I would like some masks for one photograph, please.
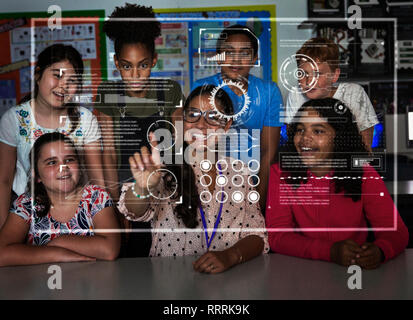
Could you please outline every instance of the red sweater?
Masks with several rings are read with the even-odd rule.
[[[400,216],[382,180],[376,171],[370,165],[364,168],[361,200],[355,202],[349,197],[344,197],[344,192],[334,193],[334,179],[330,179],[331,174],[321,178],[316,177],[309,172],[307,176],[308,181],[295,190],[281,178],[282,173],[277,163],[271,167],[267,200],[266,223],[270,247],[275,252],[305,258],[325,260],[330,261],[330,250],[333,243],[341,240],[352,239],[360,245],[366,241],[367,231],[358,229],[367,228],[366,219],[370,222],[371,227],[375,229],[375,244],[382,249],[386,260],[393,258],[402,252],[407,245],[409,236],[407,229]]]

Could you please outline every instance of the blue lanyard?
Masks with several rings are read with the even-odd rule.
[[[223,206],[223,203],[224,193],[222,193],[221,200],[220,208],[218,214],[216,221],[214,225],[213,233],[212,234],[210,239],[208,235],[206,220],[205,218],[205,214],[203,210],[202,205],[200,205],[200,211],[203,225],[205,233],[206,238],[207,248],[209,251],[209,248],[215,235],[216,231],[217,228],[219,224]],[[222,175],[221,168],[220,164],[218,162],[219,174],[220,175]],[[222,189],[220,190],[223,190],[223,186]]]

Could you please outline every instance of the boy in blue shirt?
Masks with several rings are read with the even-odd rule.
[[[223,88],[230,96],[234,106],[234,115],[229,117],[233,120],[233,127],[238,134],[239,142],[236,147],[231,146],[231,156],[251,164],[251,169],[256,169],[259,164],[259,181],[257,188],[260,195],[260,205],[264,213],[270,165],[274,162],[280,137],[280,127],[284,124],[280,123],[280,111],[283,107],[282,97],[278,86],[273,81],[265,81],[250,74],[250,70],[256,63],[258,56],[258,39],[250,29],[241,25],[233,25],[223,30],[217,42],[217,55],[224,59],[217,61],[221,66],[221,73],[199,80],[194,83],[193,89],[204,84],[212,84]]]

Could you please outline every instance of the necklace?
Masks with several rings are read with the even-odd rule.
[[[122,119],[123,118],[125,117],[126,109],[126,104],[125,106],[119,107],[119,111],[121,115]]]
[[[126,92],[121,89],[118,92],[117,97],[119,109],[120,114],[122,118],[125,118],[126,109],[127,107],[125,98]]]
[[[201,204],[199,209],[200,211],[201,216],[205,234],[207,247],[208,251],[216,232],[216,230],[219,224],[223,206],[223,203],[224,193],[222,193],[220,206],[216,221],[215,222],[213,231],[210,238],[209,238],[207,225],[204,211]],[[219,163],[218,162],[219,175],[221,176],[222,174],[221,167]],[[223,190],[223,186],[221,189]]]

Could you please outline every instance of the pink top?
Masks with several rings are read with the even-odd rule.
[[[203,203],[203,208],[210,238],[219,210],[222,193],[218,193],[223,190],[228,196],[224,200],[221,216],[217,231],[210,246],[210,251],[224,250],[232,246],[241,239],[251,235],[258,235],[264,240],[264,253],[268,253],[269,247],[264,218],[261,213],[258,202],[253,203],[248,200],[248,195],[251,191],[255,192],[253,187],[248,184],[248,170],[239,166],[235,166],[235,172],[231,165],[231,160],[226,158],[229,164],[227,169],[222,171],[227,180],[226,186],[216,186],[210,202],[208,199],[209,187],[201,185],[199,181],[204,173],[197,164],[192,165],[196,176],[196,184]],[[144,215],[136,219],[130,214],[125,206],[125,192],[131,187],[132,183],[123,184],[118,209],[128,219],[134,221],[150,221],[152,228],[152,244],[149,256],[169,256],[200,255],[207,252],[206,238],[199,209],[198,210],[198,226],[194,229],[186,228],[182,221],[176,217],[174,210],[176,200],[158,200],[153,197],[150,198],[150,204]],[[241,202],[236,202],[231,198],[235,191],[241,192],[243,198]],[[161,195],[164,193],[164,187],[161,179],[158,189]],[[204,185],[208,182],[206,178],[203,182]],[[237,186],[232,183],[232,178]]]
[[[279,167],[276,163],[271,169],[267,200],[266,221],[270,246],[273,251],[284,254],[305,258],[325,260],[330,261],[330,249],[334,242],[348,239],[352,239],[360,245],[366,241],[367,231],[359,230],[367,227],[366,218],[370,223],[371,227],[375,229],[375,244],[382,249],[386,260],[393,258],[402,252],[408,243],[408,232],[382,180],[376,171],[370,165],[364,168],[361,200],[355,202],[350,198],[344,196],[344,192],[336,194],[334,190],[334,180],[330,174],[324,177],[318,178],[310,173],[307,176],[307,183],[294,190],[291,185],[284,181]]]

